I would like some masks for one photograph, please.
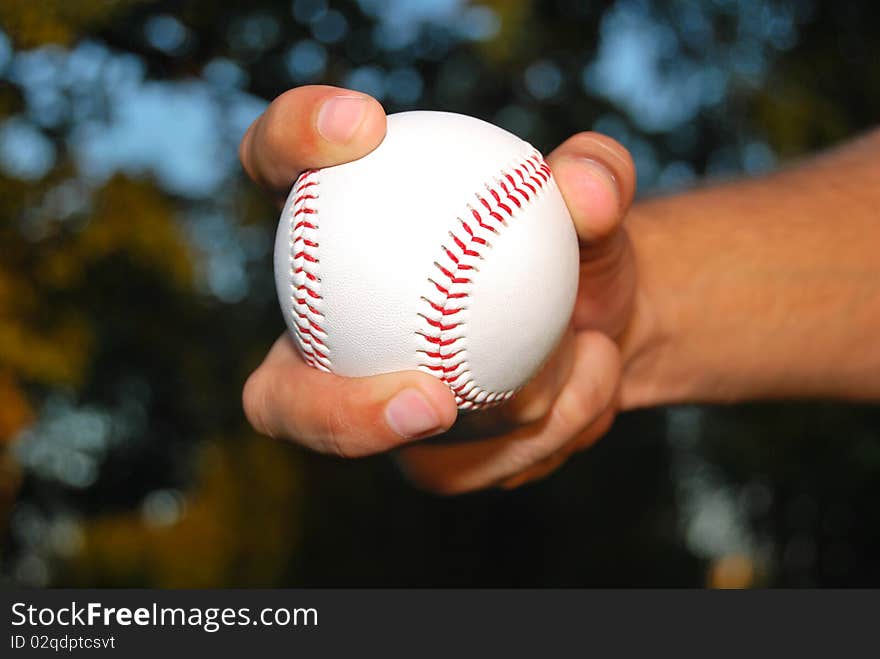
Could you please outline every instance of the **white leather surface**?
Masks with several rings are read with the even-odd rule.
[[[360,160],[317,172],[317,198],[312,203],[319,228],[311,234],[320,263],[314,264],[320,298],[313,301],[320,318],[330,370],[349,377],[416,368],[431,361],[418,351],[427,349],[423,333],[433,331],[420,314],[432,315],[423,297],[436,299],[438,292],[428,279],[437,276],[436,262],[451,264],[442,246],[455,247],[449,232],[465,237],[459,217],[473,224],[469,205],[482,211],[477,194],[490,199],[486,186],[497,188],[503,174],[535,153],[527,143],[495,126],[463,115],[434,112],[408,112],[389,116],[387,137],[375,151]],[[441,335],[460,338],[454,347],[464,349],[472,385],[484,392],[506,393],[523,385],[553,349],[569,320],[577,287],[578,255],[576,235],[560,194],[551,179],[533,194],[517,208],[508,200],[513,213],[495,233],[483,231],[490,242],[473,261],[479,271],[460,272],[470,280],[455,290],[466,290],[465,310],[455,315],[457,327]],[[275,270],[279,299],[289,328],[297,328],[292,306],[292,204],[295,188],[282,215],[276,239]]]

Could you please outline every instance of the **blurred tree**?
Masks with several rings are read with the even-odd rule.
[[[147,0],[44,0],[38,4],[25,0],[8,0],[0,6],[0,22],[8,33],[16,37],[17,45],[24,48],[38,47],[47,44],[67,45],[83,35],[118,16],[123,16],[122,11],[135,4]]]
[[[102,515],[83,524],[81,554],[60,571],[59,584],[88,584],[111,587],[120,583],[150,587],[215,587],[219,584],[230,587],[270,586],[279,583],[286,575],[289,549],[298,543],[300,529],[289,522],[301,516],[302,495],[294,480],[297,464],[283,446],[232,438],[219,441],[208,440],[200,446],[196,484],[185,500],[172,492],[162,490],[145,499],[140,516],[123,513]]]

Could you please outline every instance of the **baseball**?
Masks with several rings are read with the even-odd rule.
[[[443,112],[413,111],[388,116],[386,137],[377,149],[355,162],[302,173],[294,185],[283,210],[277,232],[274,257],[276,286],[284,318],[305,361],[315,368],[345,376],[365,376],[416,368],[441,379],[453,390],[459,409],[477,409],[507,400],[533,376],[555,348],[570,320],[578,284],[579,258],[577,238],[570,216],[548,166],[538,150],[509,132],[473,117]]]

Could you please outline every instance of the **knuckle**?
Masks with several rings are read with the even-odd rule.
[[[528,484],[534,483],[547,477],[553,473],[567,461],[568,456],[564,452],[560,452],[546,458],[532,467],[502,481],[497,486],[502,489],[509,490],[518,488]]]
[[[261,136],[264,143],[274,148],[284,144],[289,138],[289,127],[285,126],[285,122],[279,120],[279,112],[277,106],[271,107],[265,113],[261,125]]]
[[[359,457],[365,455],[364,451],[351,441],[352,431],[352,426],[338,406],[331,405],[326,408],[326,413],[323,419],[322,438],[322,448],[323,452],[345,459]]]
[[[248,168],[250,159],[249,156],[249,150],[254,124],[252,124],[246,131],[239,144],[238,153],[239,160],[243,167]]]
[[[588,427],[578,435],[572,444],[572,452],[584,450],[592,446],[604,436],[606,435],[611,428],[616,418],[616,411],[612,409],[607,410]]]
[[[524,442],[512,445],[505,459],[504,464],[505,470],[509,473],[517,473],[524,472],[531,469],[545,458],[547,450],[542,446],[537,445],[530,442]]]
[[[430,494],[442,497],[450,497],[460,495],[470,490],[464,487],[454,479],[441,479],[414,480],[414,483],[418,488]]]
[[[515,422],[521,424],[529,424],[545,417],[552,408],[555,398],[553,393],[545,390],[540,392],[530,392],[524,395],[515,396],[509,403],[508,412],[508,416]]]
[[[264,377],[259,369],[249,376],[243,388],[242,395],[243,410],[248,421],[255,430],[261,434],[274,436],[265,419],[268,404],[267,397],[268,388],[263,383]]]
[[[615,140],[600,133],[593,131],[582,131],[573,135],[567,140],[567,144],[575,148],[581,149],[585,149],[599,144],[607,146],[611,144],[618,144]]]
[[[600,154],[599,159],[606,160],[601,156],[607,156],[606,164],[611,165],[618,175],[635,175],[635,165],[632,157],[628,149],[615,139],[606,135],[592,131],[585,131],[576,134],[567,140],[566,146],[576,150],[582,150]]]
[[[558,398],[553,410],[555,415],[572,434],[581,430],[587,426],[601,406],[601,397],[599,388],[591,382],[585,386],[571,387]]]
[[[285,124],[284,118],[297,114],[301,114],[303,102],[303,92],[305,88],[297,87],[286,90],[274,98],[267,108],[264,116],[271,121],[264,122],[275,124],[277,129],[279,124]]]
[[[315,399],[308,407],[314,436],[318,437],[319,451],[342,458],[359,458],[383,452],[393,448],[396,444],[386,437],[387,433],[379,422],[382,406],[376,402],[376,397],[357,380],[345,378],[334,387],[331,399]]]
[[[607,150],[612,151],[617,155],[623,158],[629,158],[629,152],[619,141],[605,134],[593,131],[583,131],[574,135],[572,140],[583,143],[587,142],[598,145]]]
[[[271,105],[275,107],[283,106],[292,103],[297,95],[300,88],[294,87],[295,88],[287,89],[274,98]]]

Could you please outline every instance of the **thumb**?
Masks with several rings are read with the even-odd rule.
[[[606,136],[591,132],[584,132],[571,137],[551,153],[547,158],[574,221],[582,247],[590,249],[599,247],[603,240],[612,236],[620,226],[622,219],[632,202],[636,185],[636,175],[634,163],[629,153],[621,144]]]
[[[260,117],[249,127],[240,144],[239,153],[243,167],[252,179],[278,197],[285,196],[302,170],[340,164],[362,157],[377,147],[385,136],[385,115],[381,105],[374,99],[362,93],[326,86],[304,86],[287,91],[274,100]]]
[[[577,300],[573,320],[576,329],[597,329],[615,338],[623,331],[630,317],[636,283],[635,263],[631,245],[623,226],[623,219],[633,200],[636,183],[635,167],[629,152],[615,140],[597,133],[587,132],[574,135],[551,153],[547,159],[574,222],[580,243],[581,266]]]

